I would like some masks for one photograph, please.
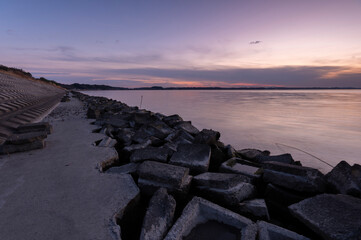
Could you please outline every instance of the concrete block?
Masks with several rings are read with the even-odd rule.
[[[6,154],[11,153],[28,151],[37,149],[41,149],[45,147],[45,142],[42,138],[42,140],[39,140],[28,143],[20,144],[21,145],[6,144],[0,145],[0,154]]]
[[[47,132],[45,131],[41,131],[37,132],[30,132],[24,133],[14,134],[7,138],[7,139],[5,142],[5,144],[18,145],[35,142],[35,141],[39,141],[45,139],[47,136]]]
[[[344,239],[360,239],[361,233],[361,220],[360,216],[361,212],[361,199],[356,198],[348,195],[343,195],[321,194],[292,205],[289,208],[291,214],[320,236],[325,239],[339,240]]]
[[[347,194],[352,195],[357,197],[361,197],[361,178],[358,173],[356,169],[361,167],[361,166],[356,164],[351,167],[346,161],[342,161],[333,168],[331,172],[325,175],[327,182],[328,186],[335,192],[343,194]]]
[[[220,168],[220,172],[224,172],[235,173],[243,175],[250,178],[252,181],[253,182],[257,182],[261,177],[262,176],[258,173],[260,172],[258,167],[251,166],[244,164],[239,163],[239,158],[231,158],[222,164]]]
[[[247,199],[255,195],[256,189],[252,184],[245,182],[249,179],[245,179],[241,176],[236,174],[218,173],[204,173],[193,178],[195,187],[200,195],[206,198],[216,202],[221,205],[226,206],[238,206],[239,202],[245,199]]]
[[[243,215],[248,215],[254,217],[252,218],[267,220],[267,221],[270,220],[270,219],[267,206],[265,200],[263,199],[254,199],[250,200],[244,201],[239,204],[239,213]]]
[[[170,227],[172,223],[175,211],[176,206],[176,202],[174,198],[170,195],[168,195],[167,190],[161,187],[152,197],[149,203],[149,205],[144,218],[140,236],[140,240],[162,240]]]
[[[189,188],[192,178],[189,174],[189,169],[182,167],[158,162],[150,161],[145,161],[140,165],[138,170],[139,176],[138,184],[142,192],[148,195],[152,195],[158,188],[162,187],[166,188],[169,192],[178,193],[176,194],[184,195],[188,193]]]
[[[97,146],[100,147],[114,147],[117,143],[118,142],[114,139],[109,137],[104,137],[101,141]]]
[[[200,173],[208,171],[210,160],[211,149],[208,145],[202,144],[183,144],[178,146],[177,151],[172,156],[169,163],[172,164],[186,167],[190,169],[192,173]]]
[[[130,163],[120,166],[112,167],[107,170],[106,173],[119,174],[132,174],[136,173],[140,164],[138,163]]]
[[[289,189],[301,192],[325,192],[325,182],[323,174],[316,169],[294,165],[282,163],[274,162],[269,162],[264,165],[263,176],[263,180],[268,183],[271,183]]]
[[[24,124],[20,126],[16,129],[17,134],[18,133],[22,133],[35,132],[46,132],[47,134],[51,134],[53,130],[52,126],[47,122],[40,122],[36,123]]]
[[[195,127],[192,125],[190,121],[181,121],[183,122],[178,122],[175,126],[174,128],[176,129],[180,129],[185,131],[194,136],[195,135],[199,133],[199,130]]]
[[[250,219],[246,218],[220,206],[198,197],[194,197],[186,206],[181,215],[165,237],[165,240],[175,240],[188,239],[187,237],[195,232],[197,236],[203,236],[203,239],[209,239],[209,234],[214,240],[215,238],[222,239],[239,238],[243,240],[248,240],[255,239],[257,233],[254,229],[253,223]]]
[[[258,235],[258,240],[278,240],[282,239],[303,240],[308,240],[310,239],[291,231],[273,224],[262,221],[258,221],[257,224],[259,232]]]
[[[131,155],[130,157],[130,161],[135,163],[138,162],[142,162],[148,160],[156,161],[160,162],[164,162],[164,163],[168,161],[168,159],[170,152],[168,149],[164,148],[146,147],[148,148],[139,149],[135,150]]]

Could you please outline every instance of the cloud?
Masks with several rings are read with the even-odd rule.
[[[254,45],[255,44],[259,44],[263,42],[258,40],[256,41],[252,41],[248,44]]]
[[[121,54],[113,56],[97,57],[88,57],[80,56],[75,54],[74,50],[68,49],[63,49],[62,51],[63,55],[59,56],[52,56],[48,57],[49,60],[62,61],[76,62],[97,63],[133,63],[137,64],[152,63],[163,60],[164,58],[162,54]]]

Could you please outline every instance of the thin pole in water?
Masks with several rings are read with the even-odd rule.
[[[141,109],[143,98],[143,96],[141,96],[140,107],[139,108]]]

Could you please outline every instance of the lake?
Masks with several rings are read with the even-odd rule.
[[[326,173],[332,169],[329,165],[334,166],[341,160],[345,160],[351,164],[356,163],[361,164],[361,90],[159,90],[123,90],[119,91],[83,91],[88,95],[105,97],[121,101],[131,106],[140,106],[142,97],[142,108],[167,115],[178,114],[185,120],[189,120],[200,130],[204,128],[218,130],[221,134],[221,142],[233,145],[236,149],[251,148],[264,149],[270,150],[272,154],[291,153],[295,160],[301,161],[303,165],[317,168]]]

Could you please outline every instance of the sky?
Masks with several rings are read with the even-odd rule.
[[[296,87],[361,87],[361,0],[161,0],[61,0],[0,0],[0,64],[23,69],[30,72],[37,77],[43,77],[65,83],[76,83],[104,84],[123,87],[147,87],[152,86],[175,87],[247,87],[273,86]]]

